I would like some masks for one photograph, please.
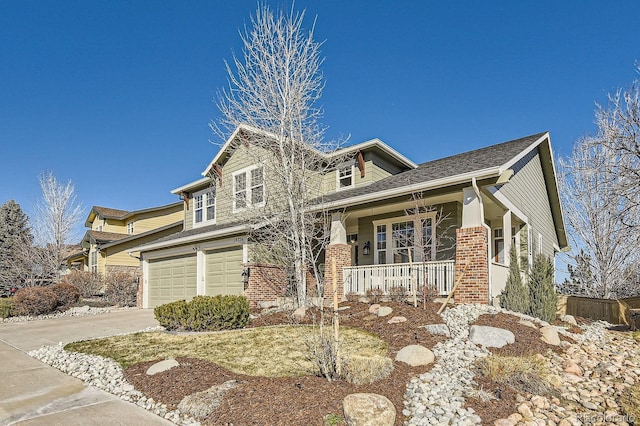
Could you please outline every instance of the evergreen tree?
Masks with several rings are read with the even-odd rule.
[[[557,296],[554,285],[554,266],[550,259],[546,256],[542,254],[538,254],[534,259],[533,265],[529,274],[529,308],[527,313],[532,316],[539,318],[545,321],[550,322],[555,319],[557,310]]]
[[[501,307],[513,311],[524,313],[528,312],[529,298],[529,293],[525,283],[523,283],[518,257],[515,245],[512,245],[510,252],[509,276],[508,276],[505,288],[502,292],[500,298]]]
[[[19,205],[12,199],[0,206],[0,295],[7,295],[11,287],[21,284],[21,277],[27,263],[20,260],[25,258],[20,254],[25,244],[32,244],[32,236],[28,218]]]

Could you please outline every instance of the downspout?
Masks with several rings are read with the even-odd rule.
[[[481,223],[483,227],[487,230],[487,247],[488,287],[489,299],[487,304],[492,304],[492,295],[491,264],[491,228],[485,223],[484,212],[484,206],[481,194],[478,186],[477,185],[476,177],[472,177],[472,186],[478,198],[480,205]]]

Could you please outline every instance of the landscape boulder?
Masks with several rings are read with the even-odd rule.
[[[377,310],[377,315],[378,317],[382,317],[390,315],[393,311],[392,307],[382,306]]]
[[[393,426],[395,423],[396,413],[396,409],[389,399],[381,395],[370,393],[358,393],[347,395],[343,401],[343,409],[345,421],[348,426]]]
[[[301,320],[305,317],[307,309],[307,308],[303,306],[296,309],[295,310],[292,315],[293,319],[300,321]]]
[[[373,314],[377,314],[377,313],[381,306],[378,304],[372,304],[369,308],[369,313]]]
[[[570,374],[572,374],[576,376],[582,376],[583,374],[582,368],[575,362],[574,361],[569,359],[565,361],[564,366],[564,372]]]
[[[522,319],[518,321],[518,324],[522,325],[535,329],[537,329],[537,326],[531,321],[523,319]]]
[[[560,339],[556,328],[552,326],[545,326],[540,329],[541,335],[541,340],[548,344],[556,346],[560,345]]]
[[[220,385],[215,385],[204,391],[185,396],[178,406],[180,412],[201,420],[207,417],[217,408],[221,405],[224,394],[235,387],[239,383],[235,380],[229,380]]]
[[[472,343],[480,345],[485,347],[500,348],[504,346],[515,342],[515,336],[511,331],[495,327],[474,325],[470,327],[469,339]]]
[[[407,318],[403,316],[395,316],[388,320],[388,324],[392,324],[406,322],[407,320]]]
[[[171,358],[170,359],[164,360],[156,363],[150,366],[146,371],[146,375],[150,375],[149,376],[169,370],[180,365],[175,359]]]
[[[420,345],[410,345],[403,348],[397,353],[396,357],[396,361],[402,362],[411,366],[419,366],[431,364],[434,361],[435,357],[432,351],[425,347]]]
[[[428,325],[421,326],[418,328],[424,328],[431,334],[435,335],[439,335],[450,336],[450,332],[448,326],[445,324],[430,324]]]
[[[571,325],[576,326],[578,325],[576,320],[574,316],[572,315],[562,315],[560,318],[562,321]]]

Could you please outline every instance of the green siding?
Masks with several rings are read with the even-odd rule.
[[[509,183],[503,186],[497,191],[505,196],[528,217],[532,231],[532,245],[535,253],[539,251],[538,234],[542,234],[542,253],[553,258],[554,252],[554,245],[558,244],[543,172],[539,154],[536,149],[516,163],[513,168],[514,174]]]

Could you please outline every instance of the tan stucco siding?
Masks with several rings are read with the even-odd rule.
[[[554,245],[558,244],[544,177],[538,151],[534,150],[515,164],[513,168],[514,174],[509,183],[502,186],[498,191],[507,198],[528,217],[532,231],[532,246],[536,254],[539,249],[539,235],[542,235],[542,243],[541,252],[548,256],[554,256]]]

